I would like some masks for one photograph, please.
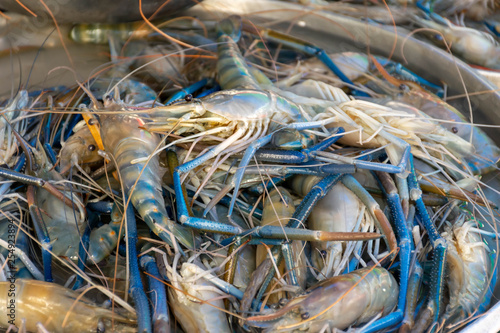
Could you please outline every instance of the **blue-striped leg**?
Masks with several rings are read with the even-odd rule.
[[[135,215],[133,207],[130,203],[126,210],[127,239],[128,247],[128,256],[130,271],[130,285],[129,292],[134,301],[137,315],[138,329],[139,332],[152,332],[151,321],[151,316],[149,304],[146,294],[145,295],[143,284],[141,279],[136,248],[137,244],[137,229]]]
[[[232,184],[234,188],[234,193],[229,207],[228,216],[231,216],[238,191],[245,172],[245,170],[251,159],[255,154],[259,148],[261,148],[270,143],[275,133],[272,133],[253,142],[246,151],[232,180]],[[304,149],[300,152],[302,157],[300,163],[307,162],[311,157],[311,153],[315,151],[324,150],[340,139],[344,130],[343,128],[338,128],[330,138],[323,140],[317,144],[309,148]],[[290,160],[285,156],[281,160],[277,160],[272,162],[292,163],[296,163],[295,159]],[[316,127],[313,125],[306,125],[309,123],[304,123],[303,125],[299,124],[295,124],[298,126],[304,126],[304,129],[310,126]]]
[[[169,104],[177,100],[183,99],[187,98],[188,95],[192,95],[192,94],[206,86],[209,81],[207,78],[205,78],[187,87],[182,89],[178,92],[171,96],[166,102],[166,104]]]
[[[51,132],[50,127],[52,119],[52,113],[49,113],[46,124],[44,130],[44,141],[43,146],[49,160],[53,165],[56,165],[57,159],[56,153],[54,151],[50,143],[50,134]],[[60,171],[59,170],[58,166],[55,166],[56,171]]]
[[[51,256],[52,247],[50,237],[43,221],[43,217],[39,209],[35,203],[35,190],[33,186],[28,186],[27,193],[26,192],[27,197],[30,215],[32,219],[37,235],[42,247],[42,258],[44,270],[44,278],[46,282],[53,282],[52,271],[52,254]]]
[[[147,274],[148,284],[149,288],[148,292],[150,295],[151,309],[153,314],[152,319],[153,329],[155,333],[170,332],[169,310],[168,312],[166,289],[159,272],[155,259],[149,255],[145,255],[140,258],[140,266]]]
[[[377,177],[387,201],[391,215],[392,220],[396,228],[398,239],[400,266],[400,287],[398,301],[397,310],[373,323],[366,329],[362,332],[375,332],[399,324],[403,319],[406,306],[406,301],[410,268],[411,244],[411,237],[406,225],[406,221],[396,185],[390,176],[386,173],[376,172]]]
[[[226,145],[222,144],[210,150],[204,154],[174,169],[173,175],[174,187],[175,192],[181,194],[177,196],[177,203],[178,221],[183,224],[192,228],[218,233],[234,235],[244,232],[241,228],[205,219],[190,216],[186,202],[182,195],[183,191],[180,176],[181,173],[187,173],[200,165],[215,157],[229,145],[230,140],[228,140]],[[296,123],[289,126],[291,128],[295,128],[300,130],[317,127],[321,125],[320,123]],[[257,148],[249,148],[247,160],[249,160]],[[271,139],[271,136],[267,136],[261,139],[264,142]],[[242,133],[236,133],[233,135],[238,137]],[[258,147],[262,143],[258,143],[253,147]],[[258,230],[267,230],[271,228],[262,228]],[[231,206],[228,215],[230,217],[231,210]]]
[[[442,298],[442,294],[444,283],[444,277],[446,264],[447,244],[446,240],[439,234],[427,211],[422,199],[420,187],[419,187],[413,163],[413,156],[410,156],[411,173],[408,177],[408,183],[410,191],[410,197],[414,202],[416,207],[416,211],[426,230],[433,248],[432,269],[430,279],[431,282],[429,299],[424,309],[421,310],[414,329],[418,332],[424,331],[431,325],[437,322]],[[436,327],[434,324],[431,331],[435,331]]]
[[[78,264],[77,262],[78,268],[83,272],[85,268],[85,263],[87,259],[87,253],[89,248],[89,244],[91,231],[94,226],[97,222],[99,216],[94,212],[87,210],[88,221],[89,221],[81,238],[79,246],[78,259]],[[77,274],[76,280],[72,288],[73,290],[77,290],[81,287],[84,280],[81,276]]]

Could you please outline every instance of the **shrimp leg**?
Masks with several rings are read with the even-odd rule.
[[[138,328],[138,332],[152,332],[151,321],[151,316],[148,299],[144,291],[144,289],[140,274],[136,248],[137,242],[137,229],[134,208],[130,204],[126,211],[126,221],[128,232],[127,238],[129,263],[130,269],[130,281],[131,283],[129,291],[134,301],[137,314]]]
[[[444,284],[444,277],[446,264],[447,248],[447,241],[438,232],[427,211],[422,199],[421,192],[418,184],[413,161],[413,156],[410,154],[410,159],[411,173],[408,178],[408,183],[410,190],[410,196],[415,202],[417,212],[424,226],[428,233],[433,249],[433,259],[431,277],[433,283],[430,287],[430,295],[427,304],[423,310],[421,310],[421,315],[415,325],[415,330],[420,332],[426,330],[431,324],[436,323],[438,319]]]
[[[27,190],[27,197],[30,215],[33,221],[37,235],[42,245],[42,258],[44,269],[44,277],[46,282],[53,282],[52,271],[52,247],[50,237],[47,228],[43,222],[43,218],[39,208],[35,203],[35,191],[34,187],[30,185]]]
[[[140,258],[140,266],[148,274],[148,283],[151,294],[150,298],[153,314],[153,328],[154,332],[169,332],[170,330],[169,312],[168,311],[166,291],[165,286],[162,281],[155,259],[149,255],[145,255]]]
[[[246,167],[257,150],[270,142],[274,134],[272,133],[253,142],[245,152],[237,171],[231,182],[234,187],[234,194],[238,193],[239,188],[245,172]],[[307,162],[310,157],[312,152],[326,149],[342,137],[340,134],[344,133],[344,128],[338,128],[334,133],[335,135],[309,148],[304,149],[301,151],[303,158],[299,163]],[[228,216],[230,217],[232,213],[236,199],[236,195],[233,195],[230,206],[229,205]],[[291,161],[284,156],[279,162],[286,163]],[[297,162],[294,158],[291,163]]]
[[[352,175],[345,175],[342,179],[342,183],[355,194],[357,195],[360,200],[364,203],[373,217],[376,224],[379,229],[383,232],[386,237],[385,239],[387,243],[389,249],[392,253],[391,257],[393,258],[396,256],[397,248],[397,241],[391,226],[385,215],[378,204],[375,200],[362,186]]]
[[[410,261],[412,241],[408,229],[406,225],[406,221],[398,192],[395,183],[387,173],[376,172],[383,191],[387,200],[393,221],[396,226],[396,230],[399,240],[398,244],[400,249],[399,255],[400,261],[400,286],[397,310],[371,324],[365,332],[375,332],[398,324],[403,320],[405,312],[410,268]]]
[[[314,206],[321,198],[325,196],[328,192],[344,175],[342,174],[337,174],[335,175],[331,175],[324,178],[314,186],[312,188],[299,205],[290,219],[286,227],[296,228],[305,223],[305,221],[310,214]],[[272,266],[261,287],[256,297],[256,301],[259,302],[271,281],[275,273],[274,265]],[[279,246],[274,246],[272,250],[273,256],[278,255],[278,258],[276,263],[278,267],[284,258]],[[295,273],[293,270],[289,272],[289,278],[292,283],[293,284],[297,285],[297,278]],[[290,244],[287,242],[281,245],[284,247],[288,247],[285,252],[290,249]],[[293,263],[287,263],[286,267],[294,267]]]
[[[192,94],[207,85],[209,79],[205,78],[193,84],[188,87],[182,89],[178,92],[171,96],[166,102],[166,104],[169,104],[177,100],[186,98],[188,95]]]

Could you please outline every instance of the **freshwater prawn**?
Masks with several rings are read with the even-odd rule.
[[[220,85],[224,90],[204,97],[153,109],[151,120],[142,126],[149,132],[169,133],[185,136],[170,143],[167,147],[176,143],[202,141],[213,143],[212,135],[216,135],[223,140],[200,156],[177,168],[174,174],[174,185],[176,193],[181,193],[180,173],[186,173],[220,154],[231,155],[240,151],[247,150],[231,183],[236,194],[246,167],[256,149],[268,143],[280,130],[287,129],[301,130],[315,128],[320,128],[314,133],[323,137],[330,137],[329,127],[343,127],[346,131],[340,142],[349,145],[373,148],[384,147],[394,168],[392,172],[403,172],[410,149],[418,151],[423,141],[436,145],[440,142],[453,145],[459,138],[446,131],[441,131],[427,121],[423,122],[415,119],[413,115],[369,102],[351,99],[339,89],[332,87],[336,92],[337,100],[333,101],[300,96],[290,92],[279,90],[267,84],[254,79],[241,54],[235,42],[239,37],[241,21],[238,17],[231,17],[219,23],[219,60],[217,65]],[[185,204],[181,198],[177,201],[179,222],[184,223],[196,228],[209,228],[215,224],[189,217]],[[339,163],[337,157],[330,153],[317,152],[324,162]],[[459,156],[472,151],[471,145],[466,142],[459,146]],[[362,163],[347,158],[348,162],[360,167]],[[367,169],[380,164],[367,162]],[[232,203],[228,214],[231,214],[236,196],[233,196]],[[146,158],[134,160],[142,163]]]
[[[488,290],[491,277],[493,273],[492,264],[489,254],[490,250],[487,245],[483,242],[480,235],[469,230],[476,224],[463,214],[453,225],[447,224],[442,235],[446,238],[450,245],[448,248],[448,263],[450,272],[448,282],[448,287],[450,291],[450,299],[445,312],[441,320],[445,322],[445,326],[455,323],[460,322],[475,313],[482,303],[486,301],[489,303],[489,298],[484,298]]]
[[[120,173],[124,190],[130,198],[130,201],[153,232],[165,241],[172,245],[177,242],[172,237],[188,248],[195,248],[196,238],[188,229],[170,220],[166,211],[161,189],[161,175],[159,157],[155,154],[160,141],[158,135],[144,130],[144,116],[126,112],[125,107],[107,99],[105,106],[106,114],[99,115],[100,133],[107,154],[111,155],[116,162],[116,166]],[[143,162],[137,163],[131,162],[143,159]],[[116,111],[111,113],[108,111]]]
[[[96,332],[98,328],[111,329],[114,319],[114,327],[122,332],[134,332],[135,316],[131,314],[121,315],[108,309],[103,308],[86,298],[73,291],[53,283],[24,279],[18,279],[12,287],[11,282],[0,282],[0,301],[4,304],[14,304],[14,314],[12,320],[18,328],[24,327],[27,331],[34,332],[39,331],[39,324],[51,332],[63,333],[68,332]],[[9,316],[4,312],[0,319],[0,327],[9,327]],[[21,323],[25,319],[25,324]]]
[[[390,272],[380,267],[371,267],[357,270],[351,273],[326,279],[313,286],[304,293],[291,300],[282,308],[272,313],[259,315],[247,318],[247,323],[252,326],[263,328],[265,332],[278,332],[294,330],[309,330],[317,332],[325,327],[344,329],[352,325],[365,323],[380,313],[388,315],[396,305],[399,288],[396,281]]]

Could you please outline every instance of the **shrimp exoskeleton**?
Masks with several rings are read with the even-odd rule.
[[[1,301],[7,307],[0,319],[0,325],[6,327],[13,322],[16,327],[21,327],[21,320],[26,319],[26,330],[33,332],[38,331],[37,324],[41,322],[48,331],[60,333],[67,332],[95,332],[101,324],[98,322],[102,321],[107,328],[111,328],[111,321],[114,320],[115,329],[119,327],[123,332],[135,332],[134,326],[127,326],[135,324],[135,317],[130,315],[126,317],[107,309],[101,307],[84,297],[79,297],[78,293],[53,283],[31,280],[18,279],[15,283],[7,282],[0,282],[0,289]]]
[[[166,211],[161,189],[161,178],[159,156],[154,154],[159,142],[159,137],[140,128],[144,125],[144,121],[136,115],[130,114],[120,114],[115,114],[100,115],[101,132],[106,152],[113,155],[116,161],[125,190],[130,197],[131,202],[152,231],[165,241],[171,244],[175,242],[172,237],[174,237],[181,243],[189,248],[194,248],[195,239],[190,231],[170,220]],[[120,108],[117,104],[110,104],[107,109]],[[143,158],[143,162],[132,164],[132,161]],[[114,110],[123,112],[123,110]]]
[[[170,269],[168,274],[174,288],[169,288],[168,291],[173,313],[181,325],[185,332],[203,332],[207,333],[214,332],[231,332],[225,313],[220,310],[224,308],[224,302],[220,297],[220,293],[214,285],[202,277],[196,277],[200,270],[194,263],[184,263],[178,273]]]
[[[450,301],[443,316],[447,323],[454,322],[458,322],[465,319],[474,313],[482,302],[492,273],[490,260],[487,245],[483,243],[480,235],[469,230],[475,224],[471,221],[458,221],[452,226],[447,226],[443,235],[449,243],[447,256],[447,260],[449,268],[448,286],[450,291]]]
[[[83,123],[68,140],[64,144],[59,155],[60,161],[60,165],[62,172],[67,171],[72,164],[79,164],[90,163],[99,161],[103,159],[98,153],[98,145],[93,137],[89,128]]]
[[[322,281],[308,290],[304,294],[293,299],[281,309],[274,313],[247,318],[249,325],[264,328],[266,332],[271,332],[309,329],[311,331],[319,331],[327,324],[330,328],[344,329],[352,325],[365,323],[380,313],[387,314],[396,306],[399,287],[393,276],[386,269],[379,267],[361,269],[348,274],[330,278]]]

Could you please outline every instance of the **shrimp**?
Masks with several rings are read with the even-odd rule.
[[[115,114],[100,114],[100,130],[106,153],[112,155],[121,176],[121,181],[126,192],[135,208],[154,233],[171,245],[176,242],[171,238],[171,234],[188,248],[194,248],[196,241],[191,231],[169,219],[165,208],[165,204],[161,190],[161,174],[158,154],[154,154],[159,143],[159,138],[156,134],[148,132],[140,128],[144,125],[143,119],[137,115],[129,113],[123,113],[120,106],[109,101],[105,109],[109,110],[120,111]],[[132,164],[132,161],[144,158],[144,162]],[[146,162],[150,156],[152,157]]]
[[[193,263],[183,263],[179,273],[176,272],[174,267],[167,267],[167,275],[172,283],[172,287],[168,288],[169,299],[173,313],[185,332],[201,332],[205,333],[216,332],[231,332],[226,315],[220,309],[224,309],[224,301],[217,297],[221,295],[216,291],[215,286],[203,277],[193,279],[199,271],[199,267],[192,267],[197,265]]]
[[[252,326],[265,328],[265,332],[289,331],[293,329],[300,330],[320,331],[325,325],[331,328],[344,329],[350,326],[365,323],[380,313],[389,314],[396,305],[399,289],[398,284],[390,272],[380,267],[371,267],[357,270],[351,273],[326,279],[320,282],[301,295],[293,299],[281,309],[272,314],[265,314],[247,318],[247,323]]]
[[[378,206],[372,211],[370,206],[369,212],[365,212],[365,206],[358,196],[360,192],[356,193],[341,183],[334,185],[327,195],[320,200],[312,210],[308,218],[308,224],[311,229],[335,232],[350,232],[357,231],[358,228],[365,232],[369,229],[373,230],[376,220],[381,226],[390,224]],[[331,241],[327,242],[313,242],[311,257],[313,265],[319,270],[318,279],[322,280],[338,274],[344,269],[348,259],[351,256],[354,249],[354,244],[336,241]],[[293,178],[291,184],[292,188],[299,194],[306,194],[320,179],[315,176],[306,176],[298,175]],[[395,244],[396,240],[392,230],[388,233],[389,243]],[[370,174],[366,175],[359,173],[352,174],[359,178],[364,176],[369,178]],[[369,252],[370,257],[375,260],[373,253]],[[369,245],[369,251],[371,251],[371,245]],[[372,198],[370,202],[375,203]]]
[[[322,5],[322,9],[331,11],[335,13],[366,20],[372,20],[382,24],[394,24],[401,25],[409,22],[408,14],[416,13],[417,9],[412,7],[405,7],[407,8],[392,6],[388,8],[381,6],[375,6],[357,5],[351,3],[347,5],[343,3],[328,3],[326,7]]]
[[[472,315],[483,301],[484,296],[488,287],[489,278],[492,273],[490,259],[488,255],[488,248],[486,244],[482,242],[480,235],[469,230],[475,224],[471,221],[467,221],[463,218],[452,225],[446,225],[445,232],[441,234],[448,242],[448,247],[447,260],[450,274],[447,281],[450,292],[450,300],[443,317],[445,325],[462,321]]]
[[[26,320],[26,330],[33,332],[38,331],[37,326],[40,322],[48,331],[57,333],[70,332],[96,332],[103,322],[106,329],[111,329],[113,319],[114,327],[122,332],[135,332],[135,328],[130,325],[135,325],[135,317],[129,314],[124,316],[110,310],[100,307],[85,297],[81,297],[75,292],[53,283],[31,280],[19,279],[14,282],[0,282],[1,303],[6,305],[7,311],[0,317],[0,326],[7,328],[11,323],[20,328],[23,320]]]
[[[397,100],[412,105],[425,114],[437,121],[442,120],[441,126],[454,133],[464,140],[470,140],[475,150],[475,155],[464,157],[468,166],[474,174],[484,174],[495,169],[495,163],[500,157],[500,149],[484,132],[480,127],[471,125],[459,111],[452,106],[433,95],[422,91],[413,90],[397,98]],[[397,107],[395,102],[390,102],[386,105]]]
[[[481,21],[486,16],[491,13],[494,9],[498,8],[498,1],[494,0],[440,0],[436,1],[432,1],[432,6],[435,11],[441,13],[446,16],[451,15],[455,13],[465,12],[467,16],[475,20]]]
[[[384,146],[391,162],[395,166],[399,166],[411,148],[418,151],[423,142],[435,145],[451,145],[450,149],[458,156],[472,152],[472,146],[466,142],[458,147],[458,152],[453,151],[453,144],[460,139],[453,134],[436,127],[432,122],[417,120],[415,116],[376,104],[358,100],[351,100],[343,91],[336,89],[337,99],[333,101],[304,97],[272,87],[261,89],[261,85],[251,75],[233,39],[230,34],[222,31],[218,40],[220,42],[218,68],[221,86],[225,89],[202,98],[153,109],[153,121],[145,124],[144,128],[151,132],[171,133],[186,136],[169,144],[202,140],[213,142],[211,135],[216,135],[224,141],[182,168],[188,171],[222,153],[231,154],[247,149],[251,143],[258,139],[282,129],[291,128],[324,127],[343,127],[346,131],[340,142],[349,145],[376,148]],[[228,24],[233,28],[238,24],[234,17],[220,23],[225,29]],[[242,164],[233,181],[237,183],[245,172]],[[332,162],[333,156],[329,155],[324,157],[326,161]],[[187,216],[179,218],[181,223],[185,223]],[[183,216],[183,209],[179,209],[179,214]],[[330,136],[326,130],[322,135]]]
[[[491,35],[474,29],[453,25],[449,20],[447,26],[439,24],[435,22],[416,17],[415,20],[418,25],[424,28],[433,30],[431,37],[433,41],[441,45],[444,39],[453,53],[458,55],[468,62],[484,67],[494,69],[500,69],[500,47]]]

